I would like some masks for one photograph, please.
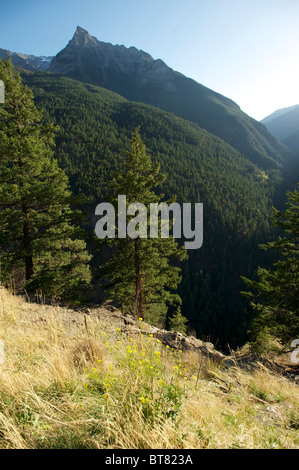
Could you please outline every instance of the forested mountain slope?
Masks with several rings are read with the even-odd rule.
[[[285,145],[272,135],[262,123],[256,121],[243,112],[237,104],[230,99],[218,93],[172,69],[160,59],[155,60],[147,53],[134,47],[127,48],[122,45],[114,45],[100,41],[78,26],[73,37],[64,49],[54,57],[38,57],[0,49],[0,58],[11,56],[14,65],[30,70],[49,70],[54,73],[66,75],[84,82],[97,85],[118,93],[128,99],[153,105],[196,123],[213,134],[221,138],[243,154],[251,161],[258,164],[264,168],[279,168],[290,157],[290,153]]]
[[[287,108],[280,109],[268,116],[261,121],[267,128],[270,132],[283,142],[289,149],[293,151],[297,154],[299,154],[299,105],[295,105]]]
[[[167,66],[161,59],[155,60],[148,54],[133,47],[127,48],[120,45],[114,45],[100,41],[78,26],[76,32],[65,48],[56,55],[50,65],[49,70],[54,73],[60,73],[87,83],[95,84],[116,92],[128,99],[153,105],[196,123],[213,134],[221,138],[243,154],[252,162],[257,163],[265,169],[279,167],[284,159],[288,157],[288,150],[272,135],[268,131],[265,126],[243,113],[236,103],[189,78]]]
[[[222,140],[210,134],[196,125],[151,106],[130,101],[110,91],[91,85],[82,83],[60,75],[24,72],[23,78],[33,90],[38,107],[44,107],[46,119],[53,120],[60,126],[56,141],[57,145],[55,154],[61,167],[67,171],[73,191],[94,196],[94,201],[87,210],[89,217],[90,233],[94,231],[94,209],[97,203],[105,199],[108,183],[114,170],[123,166],[132,131],[136,126],[141,125],[141,135],[154,161],[159,161],[168,178],[160,190],[168,196],[176,193],[178,202],[204,202],[204,242],[201,249],[190,252],[189,261],[183,265],[183,281],[179,290],[183,300],[182,311],[200,338],[209,337],[218,344],[235,346],[244,342],[249,319],[244,300],[240,297],[241,275],[251,275],[261,261],[261,253],[256,245],[269,237],[269,225],[266,217],[273,202],[272,198],[280,180],[280,172],[276,170],[263,171]]]
[[[280,109],[271,114],[260,121],[268,128],[271,133],[277,137],[282,141],[294,132],[299,129],[299,105],[296,105]]]

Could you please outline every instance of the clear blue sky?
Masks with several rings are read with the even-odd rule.
[[[0,48],[36,55],[56,55],[72,37],[77,26],[81,26],[102,41],[136,47],[150,53],[154,59],[162,59],[172,68],[237,102],[246,113],[259,120],[277,109],[299,103],[299,0],[0,0]]]

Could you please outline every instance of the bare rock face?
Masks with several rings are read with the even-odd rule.
[[[177,332],[170,331],[153,326],[143,321],[137,320],[130,315],[123,315],[119,309],[114,306],[107,300],[102,306],[91,306],[84,312],[80,307],[78,313],[83,313],[99,319],[108,321],[109,325],[110,333],[117,330],[119,328],[123,334],[131,337],[142,334],[146,336],[151,336],[159,340],[164,347],[168,347],[176,351],[180,350],[184,353],[193,352],[198,353],[198,356],[203,358],[205,363],[209,360],[218,364],[228,360],[228,357],[216,350],[211,342],[205,342],[192,336],[188,336]]]
[[[158,84],[164,91],[176,89],[173,83],[173,70],[166,65],[161,59],[155,60],[148,54],[134,47],[127,48],[122,45],[114,45],[100,41],[96,38],[92,36],[85,30],[78,26],[73,37],[62,51],[58,53],[51,63],[49,70],[54,73],[64,74],[76,79],[104,87],[121,94],[129,99],[145,99],[146,89],[147,86],[154,87]]]
[[[124,315],[117,309],[106,304],[104,304],[101,309],[91,309],[90,312],[102,318],[108,316],[116,321],[121,328],[122,333],[132,336],[141,334],[151,336],[159,340],[164,347],[168,347],[174,350],[180,350],[184,353],[189,352],[196,352],[206,360],[210,360],[220,364],[228,357],[216,350],[211,342],[205,342],[192,336],[187,336],[177,332],[169,331],[151,325],[143,321],[135,320],[131,315]]]
[[[160,340],[163,345],[167,346],[167,344],[170,348],[182,350],[182,352],[193,351],[200,353],[203,356],[217,362],[222,362],[226,357],[220,352],[215,349],[213,344],[209,342],[205,342],[198,339],[192,336],[186,336],[180,333],[163,330],[157,330],[153,336]]]

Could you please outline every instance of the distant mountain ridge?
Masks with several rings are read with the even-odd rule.
[[[279,139],[294,152],[299,153],[299,104],[293,106],[277,110],[273,113],[265,118],[261,121],[268,129],[269,131]]]
[[[298,108],[299,108],[299,104],[295,105],[279,109],[278,109],[272,113],[261,120],[261,122],[265,124],[269,122],[275,120],[273,119],[279,118],[288,113]]]
[[[6,49],[0,49],[0,59],[5,58],[12,57],[12,63],[16,66],[22,67],[23,69],[33,71],[45,71],[49,69],[49,66],[54,56],[40,56],[28,55],[20,53],[12,52]]]

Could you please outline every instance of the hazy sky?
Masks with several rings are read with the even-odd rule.
[[[147,52],[155,59],[160,58],[175,70],[232,99],[248,114],[258,120],[278,109],[299,103],[299,0],[0,0],[0,48],[36,55],[54,55],[64,48],[78,25],[100,40],[114,44],[123,44],[128,47],[134,46]]]

